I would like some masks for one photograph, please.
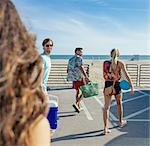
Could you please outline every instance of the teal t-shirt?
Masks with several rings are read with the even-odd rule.
[[[43,68],[42,84],[43,91],[44,90],[47,94],[47,83],[49,76],[51,68],[51,60],[50,56],[45,54],[41,54],[41,55],[43,62],[42,66]]]

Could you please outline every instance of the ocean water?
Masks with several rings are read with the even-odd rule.
[[[150,60],[150,55],[121,55],[119,58],[122,60]],[[108,55],[83,55],[83,59],[92,60],[105,60],[110,59],[110,56]],[[67,60],[71,58],[73,55],[51,55],[51,59],[67,59]]]

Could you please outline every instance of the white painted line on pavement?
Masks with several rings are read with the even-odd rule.
[[[124,103],[134,100],[141,98],[145,96],[148,97],[145,95],[141,95],[133,98],[130,98],[126,100],[123,100],[122,103]],[[115,102],[110,105],[111,107],[116,105],[116,102]]]
[[[127,121],[136,122],[150,122],[150,119],[127,119]]]
[[[100,99],[104,98],[104,96],[96,96],[98,99]],[[94,96],[94,97],[95,97],[95,96]]]
[[[85,105],[83,101],[80,102],[82,107],[83,108],[85,113],[88,120],[93,120],[93,119],[91,115]]]
[[[110,119],[113,121],[117,121],[117,119],[109,110]],[[96,96],[94,97],[96,101],[100,104],[103,109],[104,105],[103,104]],[[114,126],[117,126],[119,124],[113,123]]]
[[[145,95],[149,95],[150,94],[143,92],[145,91],[137,90],[139,92]]]
[[[133,117],[142,113],[150,109],[150,107],[148,107],[139,111],[129,115],[123,118],[126,119]]]

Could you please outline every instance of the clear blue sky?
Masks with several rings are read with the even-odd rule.
[[[61,55],[70,54],[74,54],[74,47],[84,47],[84,54],[91,55],[95,54],[97,55],[108,54],[111,49],[115,47],[120,49],[121,54],[142,54],[150,54],[150,0],[13,0],[13,1],[17,8],[23,21],[24,21],[29,31],[34,32],[37,37],[37,45],[41,54],[42,50],[42,46],[41,43],[44,38],[49,37],[54,40],[54,48],[51,54]]]

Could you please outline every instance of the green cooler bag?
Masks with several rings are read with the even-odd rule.
[[[85,98],[86,98],[98,95],[99,93],[99,88],[98,83],[88,82],[88,83],[82,86],[80,86],[80,90],[81,90],[84,97]]]

